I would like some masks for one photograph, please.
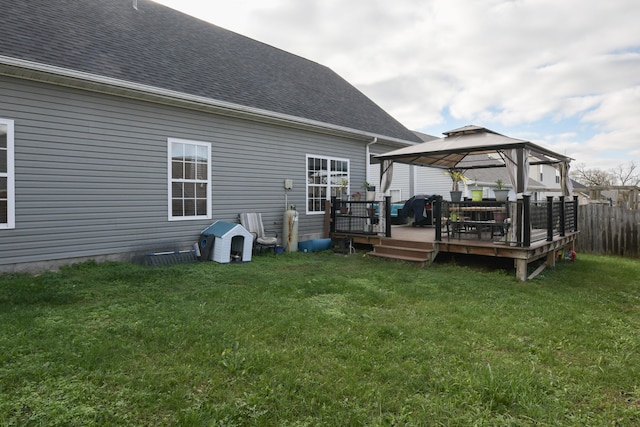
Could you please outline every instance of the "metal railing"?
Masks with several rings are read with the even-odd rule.
[[[577,204],[577,197],[568,200],[563,196],[558,198],[548,197],[546,201],[532,202],[530,195],[525,195],[515,202],[474,201],[452,202],[443,201],[441,197],[436,200],[434,216],[436,220],[436,241],[442,241],[442,227],[446,225],[445,221],[458,220],[457,215],[469,215],[461,221],[466,221],[470,224],[482,225],[483,221],[488,223],[492,221],[505,221],[508,225],[516,224],[516,230],[506,227],[509,231],[504,241],[515,246],[528,247],[534,242],[543,241],[553,241],[554,236],[564,236],[568,232],[577,232]],[[495,213],[503,210],[505,217],[496,217]]]
[[[390,237],[391,233],[390,208],[390,197],[385,197],[383,201],[343,200],[332,198],[331,205],[331,232],[352,234],[375,235]]]
[[[432,206],[436,241],[442,241],[442,232],[453,219],[458,220],[457,215],[469,215],[463,220],[478,227],[493,222],[506,224],[499,231],[507,231],[504,242],[515,246],[528,247],[535,242],[547,240],[552,242],[555,236],[564,236],[568,232],[578,231],[578,198],[569,199],[562,196],[558,198],[548,197],[546,201],[531,201],[531,196],[525,194],[520,200],[503,202],[491,201],[472,201],[452,202],[444,201],[441,196],[436,196]],[[382,200],[370,201],[352,200],[331,199],[331,222],[330,231],[340,233],[384,236],[391,237],[391,198],[387,196]],[[516,230],[512,230],[511,224],[516,224]]]
[[[530,204],[529,213],[530,219],[531,241],[534,242],[543,240],[552,241],[555,236],[559,236],[564,237],[567,232],[577,231],[577,198],[568,199],[563,196],[556,198],[550,196],[544,201],[530,202],[530,196],[525,196],[521,202],[526,205],[528,198]]]
[[[459,237],[463,234],[475,235],[479,239],[488,233],[492,238],[496,235],[505,236],[511,222],[510,218],[513,211],[510,202],[489,200],[477,201],[467,200],[456,202],[443,201],[440,196],[436,201],[434,215],[436,222],[436,238],[439,242],[442,238],[442,232],[444,228],[450,237],[455,234]],[[504,241],[507,237],[501,237]]]

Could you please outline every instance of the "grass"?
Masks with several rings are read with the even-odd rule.
[[[242,266],[207,263],[156,268],[127,264],[80,264],[52,274],[0,276],[0,425],[53,426],[97,425],[260,426],[448,426],[632,426],[640,424],[640,260],[580,255],[575,263],[562,262],[527,283],[516,283],[512,272],[457,265],[454,260],[425,269],[353,255],[347,257],[328,253],[263,255]]]

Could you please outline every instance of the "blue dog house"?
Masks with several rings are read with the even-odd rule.
[[[247,262],[251,261],[253,241],[253,235],[245,229],[242,225],[238,224],[221,221],[217,221],[202,231],[199,242],[200,260],[212,260],[220,263],[241,262]]]

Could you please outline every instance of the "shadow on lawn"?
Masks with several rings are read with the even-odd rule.
[[[448,253],[439,253],[434,262],[437,264],[445,264],[465,266],[466,267],[483,271],[493,271],[498,270],[513,274],[515,270],[513,259],[505,258],[471,255]]]
[[[23,280],[10,284],[6,282],[0,284],[0,308],[22,305],[64,305],[73,303],[78,300],[77,294],[72,291],[70,284],[66,283],[62,284],[56,281],[51,281],[44,279],[25,276]]]

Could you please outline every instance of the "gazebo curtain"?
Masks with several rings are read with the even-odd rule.
[[[393,168],[393,160],[383,160],[382,165],[381,186],[381,191],[384,195],[388,191],[390,187],[392,182]]]
[[[503,151],[503,154],[510,182],[517,196],[523,194],[527,189],[527,185],[529,178],[529,163],[530,149],[518,148]]]
[[[515,149],[505,150],[503,153],[505,162],[511,185],[516,193],[516,198],[519,198],[526,191],[529,178],[529,163],[530,149],[517,148]],[[520,232],[519,221],[520,216],[516,207],[515,211],[510,212],[511,221],[511,225],[509,229],[509,238],[511,242],[519,242],[522,240],[518,233]]]
[[[569,162],[561,162],[560,165],[560,174],[562,194],[565,196],[570,196],[573,191],[573,186],[570,178],[569,177],[569,172],[570,166]]]

